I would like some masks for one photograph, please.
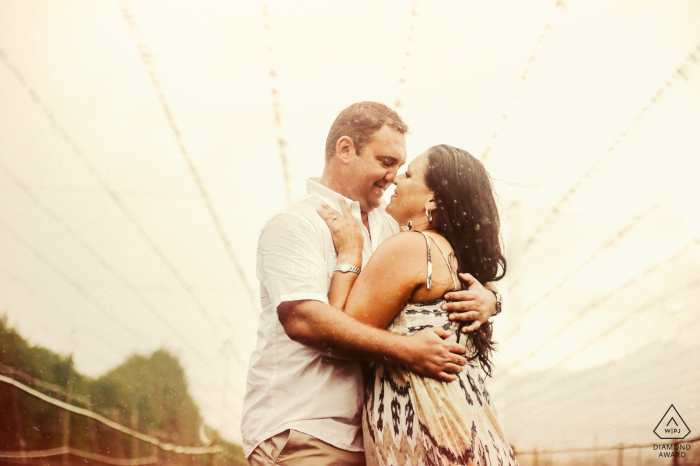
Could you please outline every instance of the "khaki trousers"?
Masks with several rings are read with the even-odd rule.
[[[249,466],[362,466],[366,465],[364,452],[352,452],[335,447],[312,436],[293,430],[287,430],[264,441],[247,457]]]

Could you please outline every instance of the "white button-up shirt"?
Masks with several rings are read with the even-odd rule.
[[[277,314],[277,308],[283,302],[299,300],[315,300],[328,304],[327,296],[337,257],[329,229],[316,210],[323,202],[340,211],[339,194],[319,184],[317,179],[308,179],[307,195],[285,207],[267,222],[260,235],[257,254],[257,276],[260,282],[261,315],[258,328],[256,347],[250,359],[243,409],[242,432],[244,450],[247,457],[263,441],[290,428],[311,435],[339,448],[351,451],[362,451],[361,414],[363,399],[360,363],[333,359],[318,351],[291,340],[284,331]],[[363,266],[381,242],[399,230],[397,223],[386,213],[384,204],[368,213],[369,233],[362,222],[359,203],[344,198],[364,235]],[[340,312],[329,308],[328,312]]]

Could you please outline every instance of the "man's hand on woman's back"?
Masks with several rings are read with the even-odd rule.
[[[409,369],[418,375],[424,376],[447,382],[456,381],[455,373],[460,372],[467,361],[463,355],[467,352],[465,347],[456,343],[444,340],[451,333],[440,327],[434,327],[422,330],[407,338],[407,351],[405,359]]]
[[[450,316],[450,320],[468,323],[471,323],[461,328],[464,333],[475,331],[496,312],[496,298],[493,292],[486,288],[470,274],[459,273],[460,277],[465,284],[469,285],[467,289],[449,292],[444,296],[449,302],[442,305],[443,311],[454,311]]]

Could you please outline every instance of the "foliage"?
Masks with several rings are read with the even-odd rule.
[[[149,356],[133,355],[122,364],[94,380],[76,371],[71,356],[61,356],[45,348],[31,345],[8,325],[5,316],[0,321],[0,364],[6,366],[5,375],[13,369],[36,379],[33,384],[25,377],[19,381],[47,395],[96,412],[132,429],[157,437],[163,441],[189,446],[202,446],[200,431],[203,427],[198,407],[190,395],[184,371],[177,358],[164,349],[157,350]],[[68,441],[71,447],[115,457],[130,458],[155,454],[164,455],[149,444],[135,439],[81,415],[68,412],[4,383],[0,383],[0,450],[10,451],[47,449],[62,446]],[[224,441],[216,431],[207,427],[207,436],[224,447],[224,452],[216,462],[229,465],[246,464],[241,447]],[[185,463],[198,462],[193,458],[188,458]]]

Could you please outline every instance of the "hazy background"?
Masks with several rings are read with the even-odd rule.
[[[412,130],[407,139],[409,160],[432,145],[447,142],[481,157],[495,179],[503,216],[509,274],[499,285],[505,298],[504,313],[494,319],[499,350],[491,392],[509,438],[520,450],[655,442],[654,428],[672,402],[693,432],[700,432],[700,311],[700,180],[700,3],[695,0],[355,2],[76,1],[62,2],[0,0],[0,309],[29,341],[75,357],[77,369],[96,377],[134,353],[146,354],[164,346],[180,358],[206,422],[238,442],[247,362],[254,345],[259,306],[255,273],[256,242],[262,224],[290,198],[305,194],[305,178],[321,174],[326,133],[338,112],[355,101],[373,100],[396,106]]]

